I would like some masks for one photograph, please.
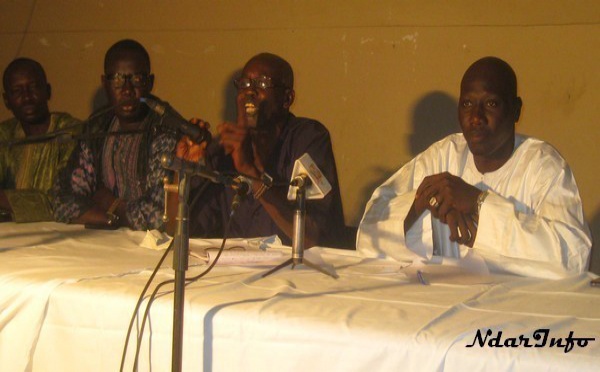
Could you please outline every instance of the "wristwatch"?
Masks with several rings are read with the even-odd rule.
[[[483,203],[487,197],[489,193],[488,189],[480,193],[477,198],[477,213],[479,216],[481,208],[481,207]]]
[[[14,218],[12,218],[12,213],[7,210],[1,209],[0,210],[0,222],[10,221]]]
[[[113,202],[109,208],[106,213],[107,215],[107,224],[111,226],[118,224],[120,218],[115,212],[117,208],[122,200],[122,199],[118,198],[113,201]]]
[[[261,185],[258,190],[254,193],[254,199],[256,200],[260,199],[265,192],[272,187],[273,183],[273,178],[265,172],[266,173],[262,173],[261,177]]]

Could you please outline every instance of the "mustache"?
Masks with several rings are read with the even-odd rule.
[[[489,133],[490,132],[486,129],[482,128],[478,128],[476,129],[472,129],[468,130],[469,135],[470,134],[479,135],[488,135]]]
[[[126,99],[119,102],[114,106],[119,107],[121,107],[126,106],[139,104],[140,103],[140,99],[134,98],[129,98],[131,99]]]

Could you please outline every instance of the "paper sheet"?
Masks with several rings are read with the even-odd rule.
[[[281,240],[276,235],[272,236],[244,239],[236,238],[227,240],[223,251],[216,265],[260,266],[280,264],[287,258],[288,254],[281,244]],[[190,251],[190,256],[200,259],[204,263],[211,264],[217,255],[222,242],[220,239],[191,239],[189,247]]]
[[[233,249],[229,250],[224,250],[218,260],[217,265],[257,266],[268,265],[275,265],[284,261],[287,256],[281,251],[274,250],[270,251],[256,250],[238,250]],[[198,258],[204,261],[208,264],[212,264],[218,253],[218,249],[208,249],[203,252],[194,251],[190,251],[190,255]]]
[[[162,250],[167,249],[172,239],[168,235],[157,230],[147,230],[146,234],[140,245],[142,247],[154,250]]]

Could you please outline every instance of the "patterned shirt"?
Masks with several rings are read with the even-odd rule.
[[[162,218],[164,207],[163,179],[168,171],[161,166],[160,160],[163,153],[173,153],[177,142],[176,132],[163,130],[160,126],[161,118],[153,112],[149,111],[142,124],[142,131],[132,134],[106,136],[102,133],[118,131],[119,126],[118,121],[112,113],[102,116],[97,120],[91,122],[85,132],[90,138],[96,136],[101,137],[81,141],[70,160],[69,165],[59,176],[55,185],[54,213],[57,220],[63,222],[69,222],[79,217],[94,205],[92,198],[98,189],[103,186],[111,190],[114,196],[123,199],[127,206],[127,217],[133,229],[138,230],[162,228],[163,223]]]

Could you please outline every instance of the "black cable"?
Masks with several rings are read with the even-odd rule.
[[[124,364],[128,346],[129,340],[135,319],[136,319],[137,313],[142,303],[147,290],[156,274],[172,248],[174,240],[172,240],[168,247],[159,261],[145,285],[141,294],[137,302],[130,321],[123,350],[121,362],[120,367],[120,371],[123,372]]]
[[[223,240],[216,257],[215,258],[211,264],[207,269],[206,271],[194,277],[189,278],[185,278],[186,282],[185,286],[186,286],[193,283],[209,273],[216,264],[218,261],[221,255],[224,250],[225,244],[227,240],[227,236],[229,232],[230,223],[232,218],[229,218],[227,222]]]
[[[138,367],[138,363],[142,340],[146,322],[148,318],[149,312],[159,290],[164,286],[168,284],[174,283],[174,279],[172,279],[159,283],[150,296],[145,310],[137,339],[136,351],[134,359],[134,364],[133,371],[137,371]],[[211,271],[218,261],[224,249],[228,237],[230,225],[233,215],[233,213],[228,220],[225,227],[224,236],[220,247],[216,257],[206,270],[194,277],[186,278],[184,286],[191,284],[208,274]]]
[[[201,195],[203,195],[208,186],[211,184],[210,181],[206,180],[205,179],[202,185],[196,193],[196,194],[192,200],[189,205],[189,210],[191,211],[196,202],[199,200]]]
[[[142,321],[139,332],[137,336],[136,351],[134,358],[134,362],[133,371],[138,371],[138,365],[139,355],[143,338],[143,334],[145,326],[146,320],[147,320],[150,308],[156,297],[157,292],[164,286],[168,284],[174,283],[174,279],[164,281],[159,283],[150,296],[143,316]]]

